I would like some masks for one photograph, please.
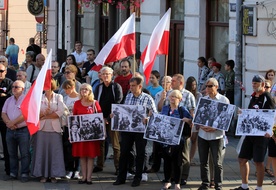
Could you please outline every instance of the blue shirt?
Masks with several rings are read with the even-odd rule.
[[[9,45],[6,50],[5,54],[8,55],[8,61],[9,65],[18,65],[18,60],[19,46],[18,46],[14,44],[10,45]]]
[[[153,98],[154,98],[157,93],[161,91],[163,91],[163,87],[159,85],[160,86],[156,87],[151,86],[147,87],[147,91],[148,89],[150,93]]]
[[[192,117],[189,112],[185,107],[182,106],[178,108],[181,109],[182,109],[183,117],[187,118],[192,119]],[[168,115],[168,114],[171,110],[170,106],[168,105],[166,105],[162,107],[161,114],[164,115]],[[172,117],[179,118],[183,119],[180,116],[179,110],[177,108],[176,110],[172,110],[174,111],[169,115]]]

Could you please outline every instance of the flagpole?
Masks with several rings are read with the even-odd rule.
[[[167,86],[166,81],[167,72],[168,60],[168,55],[164,55],[166,56],[165,61],[165,71],[164,78],[165,76],[164,85],[164,91],[166,88],[166,84]]]
[[[133,69],[132,73],[134,76],[136,69],[136,57],[134,53],[133,58]]]

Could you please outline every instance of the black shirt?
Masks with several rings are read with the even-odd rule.
[[[84,63],[83,68],[85,68],[85,75],[83,76],[86,76],[93,66],[97,64],[94,63],[94,61],[91,65],[90,61],[88,61]]]
[[[101,95],[99,104],[100,104],[103,114],[104,118],[108,118],[111,112],[111,104],[115,102],[112,90],[112,86],[111,84],[107,87],[103,84],[102,92]]]
[[[26,52],[31,51],[33,51],[35,55],[34,56],[33,61],[36,61],[36,55],[41,54],[41,49],[38,45],[34,44],[31,44],[31,45],[27,47]]]
[[[255,93],[253,93],[249,104],[248,109],[274,109],[275,107],[275,103],[273,99],[270,94],[271,93],[265,92],[263,93],[258,97],[255,96]]]
[[[12,94],[12,87],[13,81],[10,79],[7,78],[3,79],[0,83],[0,93],[3,93],[7,95],[5,96],[0,96],[0,111],[2,114],[2,108],[7,98],[8,99]],[[1,116],[0,119],[1,120],[2,120]]]

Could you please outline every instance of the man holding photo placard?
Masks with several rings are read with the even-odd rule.
[[[198,150],[200,162],[200,167],[201,177],[202,183],[198,190],[205,190],[209,189],[210,181],[208,175],[209,171],[208,160],[209,151],[213,159],[214,171],[214,181],[216,190],[222,190],[223,167],[222,162],[223,164],[223,153],[225,152],[224,141],[223,136],[224,138],[224,131],[215,129],[216,128],[211,127],[210,122],[206,122],[206,126],[201,125],[199,130],[198,137]],[[228,104],[230,103],[228,99],[224,96],[218,93],[218,89],[219,85],[217,80],[215,78],[211,78],[206,81],[206,94],[205,98],[216,101]],[[214,110],[214,106],[210,109]]]
[[[129,153],[132,149],[133,144],[135,143],[137,155],[136,158],[136,170],[135,174],[134,179],[131,185],[133,187],[139,186],[142,178],[143,167],[144,161],[146,141],[143,137],[145,133],[125,132],[121,132],[121,150],[119,164],[119,173],[116,180],[112,185],[120,185],[125,183],[127,174],[128,158]],[[127,94],[124,105],[141,105],[147,108],[147,113],[151,112],[153,113],[157,113],[157,111],[153,98],[149,95],[143,92],[142,91],[142,83],[143,79],[139,77],[134,77],[130,79],[130,89],[131,93]]]
[[[248,183],[249,169],[249,165],[248,160],[252,160],[252,157],[256,167],[257,179],[257,185],[256,190],[262,190],[262,186],[263,182],[265,169],[264,164],[264,160],[270,135],[266,133],[265,136],[246,136],[242,144],[240,152],[238,157],[239,159],[240,171],[242,179],[242,185],[234,190],[249,190]],[[251,99],[249,103],[248,109],[275,109],[275,104],[269,92],[265,92],[265,78],[260,75],[255,75],[252,80],[252,87],[254,92],[251,96]]]

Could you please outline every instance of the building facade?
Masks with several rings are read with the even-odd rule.
[[[241,59],[237,64],[242,66],[238,68],[242,78],[237,81],[237,88],[242,96],[241,108],[246,105],[252,92],[251,83],[252,76],[258,73],[262,74],[270,68],[275,69],[274,62],[275,38],[273,25],[274,19],[274,9],[276,9],[276,1],[270,0],[259,2],[255,0],[146,0],[142,3],[140,8],[136,10],[137,58],[147,45],[151,34],[155,26],[170,6],[172,9],[170,32],[170,52],[168,66],[168,76],[177,73],[183,73],[186,79],[190,76],[198,77],[197,57],[203,56],[207,58],[215,57],[223,66],[226,60],[230,59],[237,60],[236,55],[237,47],[241,47],[242,52]],[[128,9],[119,9],[114,5],[103,3],[96,5],[88,0],[79,1],[75,0],[60,0],[54,1],[50,0],[48,6],[48,23],[47,48],[53,48],[53,56],[61,62],[65,60],[65,56],[69,54],[73,51],[75,41],[79,40],[83,42],[83,51],[92,48],[98,52],[129,16],[133,10]],[[254,7],[254,13],[256,17],[254,28],[256,35],[241,35],[241,41],[237,42],[237,23],[239,20],[236,16],[238,10],[234,9],[240,1],[243,10],[246,7]],[[156,59],[154,67],[164,75],[165,56],[160,55]],[[245,90],[241,91],[240,81],[245,86]]]

